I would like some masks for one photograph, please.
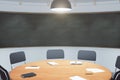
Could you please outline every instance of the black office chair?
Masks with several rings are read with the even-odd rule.
[[[20,52],[15,52],[10,54],[10,57],[11,69],[13,69],[12,64],[13,64],[17,63],[22,62],[27,63],[25,62],[26,60],[26,59],[24,51],[18,51]]]
[[[10,77],[8,71],[5,69],[0,65],[0,75],[2,80],[10,80]]]
[[[94,51],[84,50],[80,50],[78,53],[78,59],[83,60],[96,61],[96,52]]]
[[[118,80],[115,78],[120,78],[120,56],[117,56],[115,64],[115,72],[112,73],[112,79],[110,80]]]
[[[117,69],[120,69],[120,56],[117,56],[116,62],[115,65],[116,68],[115,67],[115,71],[116,73]]]
[[[61,49],[54,49],[52,50],[48,50],[47,53],[47,59],[64,59],[64,51]]]
[[[119,71],[115,72],[115,73],[111,79],[112,80],[120,80],[120,71]]]

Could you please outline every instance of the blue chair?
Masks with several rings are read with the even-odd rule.
[[[64,51],[61,49],[54,49],[52,50],[48,50],[47,53],[47,59],[64,59]]]
[[[80,50],[78,53],[78,59],[83,60],[96,61],[96,52],[94,51],[84,50]]]
[[[20,52],[15,52],[10,54],[10,57],[11,69],[13,69],[12,64],[13,64],[17,63],[22,62],[27,63],[25,62],[26,60],[26,59],[24,51],[18,51]]]

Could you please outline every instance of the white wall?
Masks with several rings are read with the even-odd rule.
[[[46,58],[46,53],[48,49],[63,49],[65,53],[65,59],[72,60],[77,60],[77,54],[79,50],[92,50],[96,51],[97,55],[97,59],[96,63],[101,65],[104,66],[109,69],[113,72],[114,72],[115,67],[114,67],[116,59],[117,56],[120,55],[120,49],[114,48],[105,48],[89,47],[71,47],[67,46],[67,47],[62,46],[64,47],[60,47],[54,46],[56,47],[29,47],[13,48],[1,48],[0,51],[0,65],[4,66],[9,72],[11,70],[9,56],[10,53],[18,51],[25,51],[26,56],[27,60],[27,63],[30,62],[42,60],[45,60]]]

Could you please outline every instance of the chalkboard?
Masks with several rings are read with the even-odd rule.
[[[93,47],[105,47],[120,48],[120,12],[110,13],[91,13],[83,14],[78,13],[78,14],[73,13],[65,14],[54,14],[50,13],[46,14],[35,14],[15,13],[6,13],[0,12],[0,47],[22,47],[41,46],[74,46]]]

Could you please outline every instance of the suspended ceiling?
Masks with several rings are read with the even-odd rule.
[[[53,0],[0,0],[0,11],[15,12],[25,12],[40,13],[48,13],[50,12],[51,14],[50,5]],[[72,6],[72,11],[70,11],[74,13],[93,12],[107,12],[120,11],[120,0],[68,0],[71,2]]]
[[[119,2],[120,0],[69,0],[70,2],[75,3],[83,3],[96,2]],[[48,3],[53,1],[51,0],[0,0],[1,1],[10,1],[14,2],[12,1],[18,2],[22,2],[20,1],[25,2],[30,2],[37,3],[35,2],[40,3]]]

